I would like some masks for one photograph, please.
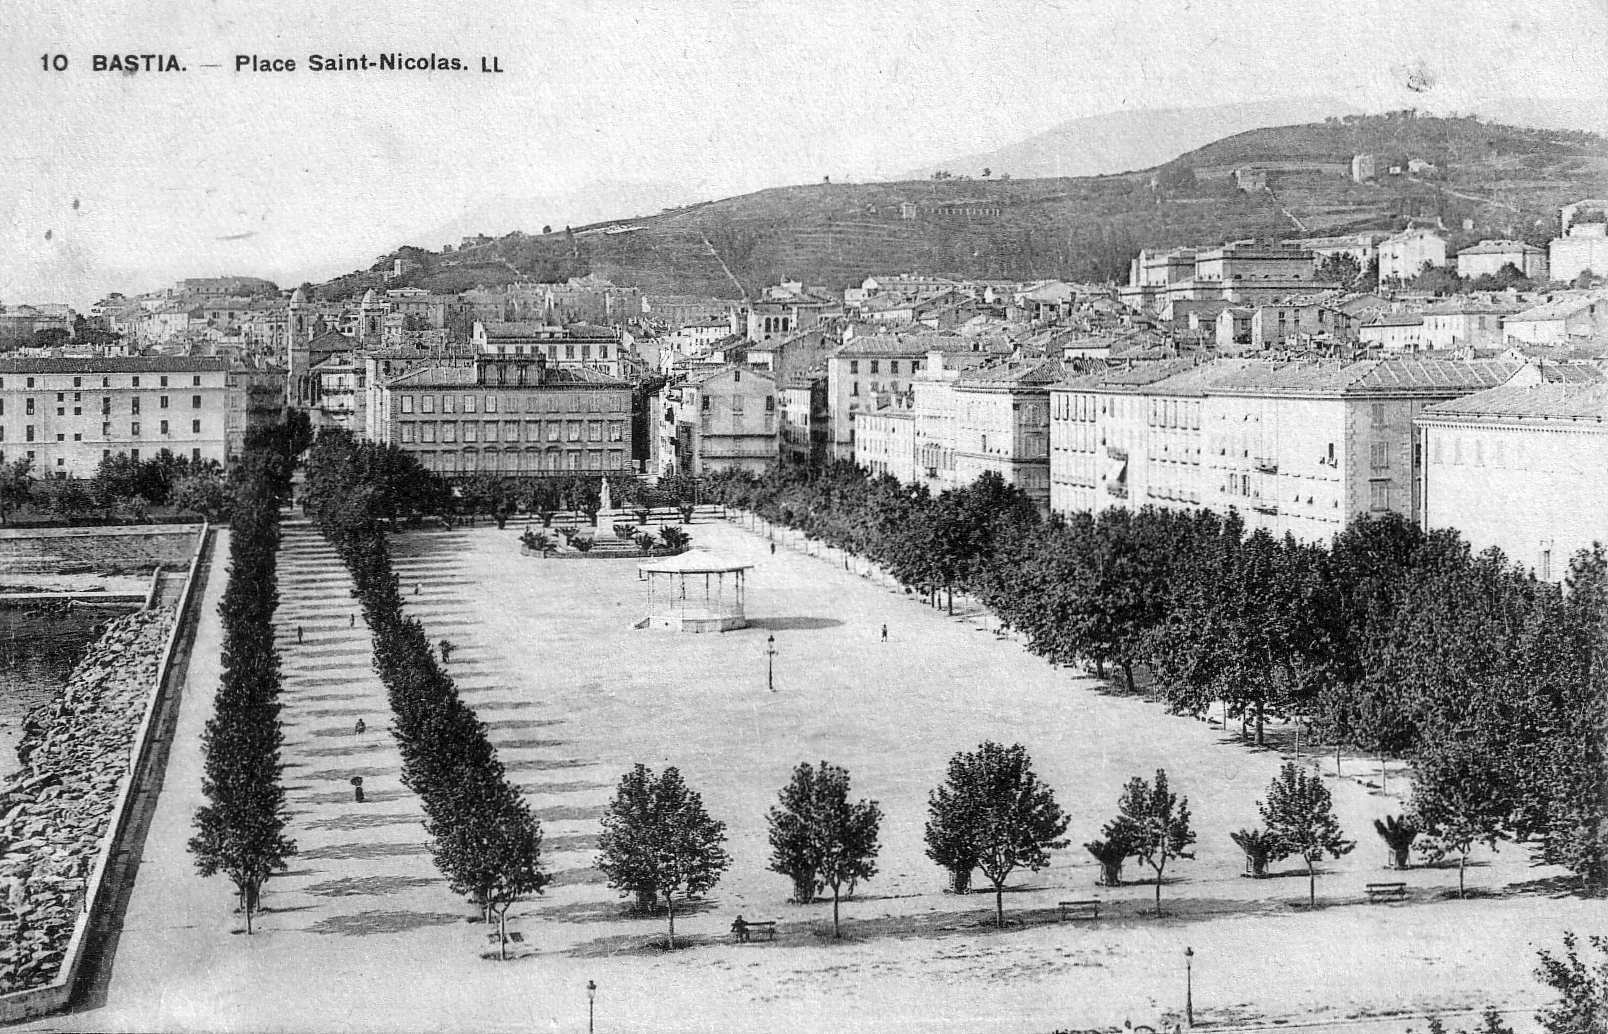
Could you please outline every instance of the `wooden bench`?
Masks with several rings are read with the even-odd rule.
[[[524,939],[522,933],[517,931],[510,931],[507,936],[508,941],[514,943],[523,943]],[[499,934],[494,931],[485,935],[487,940],[492,943],[499,943]]]
[[[774,940],[777,925],[777,921],[748,921],[743,932],[733,931],[734,938],[740,942],[744,940],[751,941],[762,937],[766,941]]]
[[[1069,918],[1097,920],[1099,915],[1100,901],[1096,899],[1087,899],[1083,900],[1068,900],[1058,902],[1061,921],[1065,921]]]
[[[1402,882],[1394,882],[1392,883],[1368,883],[1365,889],[1370,904],[1385,901],[1406,901],[1406,884]]]

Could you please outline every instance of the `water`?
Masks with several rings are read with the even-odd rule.
[[[15,748],[22,737],[22,721],[30,708],[51,701],[101,632],[106,622],[124,612],[119,609],[79,607],[64,611],[52,611],[0,608],[0,781],[18,770]]]

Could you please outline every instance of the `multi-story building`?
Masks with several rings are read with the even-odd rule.
[[[1456,258],[1458,275],[1465,277],[1494,276],[1507,266],[1512,265],[1521,276],[1537,282],[1546,281],[1549,277],[1548,253],[1542,249],[1520,241],[1506,240],[1483,240],[1477,244],[1458,252]]]
[[[103,358],[0,358],[0,460],[29,459],[40,476],[91,477],[103,458],[125,453],[136,459],[149,459],[165,449],[176,456],[226,463],[230,458],[229,413],[249,413],[244,382],[232,387],[228,360],[163,356]],[[231,404],[231,390],[242,396]]]
[[[1248,281],[1312,282],[1316,279],[1313,253],[1307,249],[1290,245],[1238,242],[1198,253],[1195,260],[1194,279],[1198,281],[1233,282]]]
[[[788,282],[766,288],[760,299],[747,306],[746,329],[749,340],[762,344],[774,338],[785,338],[814,327],[828,314],[841,311],[841,303],[807,288],[800,282]]]
[[[778,447],[780,457],[788,462],[817,464],[824,463],[830,453],[830,430],[827,379],[824,368],[798,374],[780,384],[778,389],[780,436]]]
[[[1608,482],[1601,473],[1608,468],[1608,426],[1602,419],[1608,408],[1608,385],[1594,366],[1525,366],[1503,385],[1425,408],[1415,420],[1424,457],[1422,525],[1427,529],[1456,528],[1476,551],[1497,546],[1511,559],[1532,568],[1541,580],[1560,581],[1574,552],[1608,541]]]
[[[1422,315],[1422,335],[1419,344],[1425,351],[1499,348],[1504,342],[1503,320],[1521,311],[1522,306],[1512,302],[1493,302],[1470,298],[1459,298],[1427,306]]]
[[[1141,499],[1146,493],[1142,483],[1144,462],[1130,470],[1129,462],[1136,450],[1142,457],[1146,446],[1145,387],[1194,367],[1192,360],[1167,360],[1106,369],[1061,382],[1050,389],[1049,438],[1050,510],[1064,515],[1079,511],[1097,512],[1113,505],[1122,505],[1137,486]]]
[[[777,394],[775,380],[767,373],[730,364],[664,387],[654,398],[650,415],[653,427],[651,460],[655,474],[683,473],[698,476],[724,470],[762,471],[778,457]]]
[[[988,471],[999,474],[1006,484],[1017,487],[1042,508],[1048,510],[1050,491],[1049,466],[1049,388],[1065,374],[1059,359],[980,368],[962,373],[953,383],[955,422],[955,485],[964,487]]]
[[[1414,353],[1424,350],[1424,317],[1422,313],[1380,313],[1357,327],[1358,342],[1365,348],[1381,350],[1386,353]]]
[[[1553,239],[1549,245],[1549,275],[1555,281],[1572,282],[1586,272],[1598,277],[1608,276],[1608,225],[1601,222],[1578,222],[1569,226],[1565,236]]]
[[[871,406],[873,397],[886,393],[895,394],[910,390],[912,380],[923,370],[929,350],[938,349],[950,354],[970,351],[971,345],[965,339],[950,335],[920,334],[903,337],[861,334],[853,337],[826,358],[832,457],[852,459],[855,436],[855,422],[859,413]]]
[[[854,451],[854,461],[872,474],[892,476],[904,484],[917,483],[915,460],[916,449],[915,442],[916,416],[906,398],[895,398],[883,407],[861,412],[857,426],[857,436]]]
[[[621,378],[623,370],[621,353],[624,346],[620,331],[581,323],[565,326],[528,322],[478,322],[474,324],[471,339],[476,351],[489,356],[543,356],[549,368],[587,369],[611,378]]]
[[[418,458],[424,466],[448,476],[465,476],[479,472],[502,476],[535,476],[581,473],[614,473],[630,471],[631,388],[627,383],[584,368],[548,367],[545,354],[476,355],[472,362],[426,363],[370,383],[367,426],[376,442],[395,445]]]
[[[1608,332],[1608,298],[1591,295],[1567,295],[1512,314],[1502,320],[1503,337],[1510,343],[1545,345],[1563,344],[1574,339],[1594,337]]]
[[[1270,363],[1252,360],[1223,360],[1130,386],[1085,379],[1056,389],[1052,465],[1057,508],[1075,509],[1150,505],[1240,512],[1248,527],[1315,541],[1329,538],[1357,514],[1395,512],[1416,520],[1421,508],[1419,477],[1423,458],[1417,450],[1413,422],[1426,407],[1502,383],[1517,367],[1513,362],[1407,359]]]
[[[1415,228],[1406,230],[1388,238],[1379,245],[1379,280],[1384,281],[1392,279],[1407,280],[1417,276],[1425,266],[1445,266],[1447,261],[1446,240],[1430,230]]]

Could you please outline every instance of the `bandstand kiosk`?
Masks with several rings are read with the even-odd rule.
[[[637,623],[637,627],[658,628],[689,632],[720,632],[748,627],[744,612],[746,572],[754,565],[727,560],[705,550],[690,550],[677,555],[653,560],[639,565],[639,572],[647,584],[647,617]]]

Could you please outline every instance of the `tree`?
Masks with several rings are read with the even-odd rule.
[[[1131,855],[1145,862],[1155,873],[1155,891],[1156,913],[1160,915],[1161,887],[1165,866],[1173,858],[1193,858],[1187,849],[1197,838],[1191,827],[1187,797],[1181,800],[1169,790],[1165,770],[1157,769],[1154,784],[1136,776],[1129,781],[1119,801],[1119,821],[1127,833]]]
[[[1543,950],[1539,954],[1538,978],[1559,994],[1561,1000],[1537,1014],[1537,1019],[1548,1034],[1608,1034],[1608,937],[1594,935],[1590,937],[1591,948],[1601,957],[1593,966],[1580,958],[1577,939],[1572,930],[1563,934],[1564,955],[1559,957]]]
[[[690,535],[682,528],[671,526],[662,528],[659,538],[666,551],[673,554],[683,552],[690,543]]]
[[[725,824],[709,816],[699,795],[686,786],[677,768],[667,767],[659,777],[639,763],[623,777],[603,819],[597,863],[611,887],[636,895],[639,907],[650,907],[662,896],[668,912],[668,948],[675,949],[674,896],[697,897],[714,886],[731,862],[722,844],[726,841]]]
[[[507,938],[506,918],[509,908],[525,895],[541,893],[551,878],[541,868],[541,827],[516,789],[504,779],[500,764],[464,765],[456,785],[435,800],[426,821],[432,855],[455,892],[470,895],[488,920],[494,915],[498,921],[499,956],[505,959]]]
[[[1374,826],[1377,833],[1385,842],[1389,851],[1392,867],[1398,869],[1407,869],[1409,865],[1410,850],[1420,831],[1410,816],[1387,816],[1384,820],[1374,819]]]
[[[1502,756],[1497,744],[1486,742],[1482,735],[1465,731],[1462,735],[1448,736],[1431,735],[1421,742],[1414,759],[1412,811],[1426,838],[1425,851],[1434,862],[1454,853],[1458,856],[1459,897],[1466,895],[1465,871],[1468,855],[1473,846],[1482,842],[1493,849],[1505,831],[1514,808],[1505,791],[1505,781],[1493,769],[1491,759]]]
[[[1306,862],[1309,876],[1309,905],[1315,906],[1315,863],[1325,852],[1335,859],[1353,850],[1356,842],[1345,840],[1333,811],[1332,795],[1318,773],[1309,774],[1292,762],[1286,762],[1268,788],[1266,801],[1257,803],[1263,822],[1284,856],[1299,856]]]
[[[1270,862],[1287,856],[1283,851],[1282,846],[1275,836],[1264,830],[1242,829],[1230,834],[1230,837],[1244,853],[1249,874],[1257,879],[1267,876],[1267,867]]]
[[[210,522],[215,522],[227,516],[232,506],[233,500],[220,470],[214,465],[192,469],[175,480],[171,491],[170,502],[176,509],[197,513]]]
[[[30,499],[33,485],[32,460],[23,457],[23,459],[0,463],[0,523],[4,523],[10,513]]]
[[[840,897],[845,882],[851,887],[875,875],[881,812],[876,801],[849,802],[849,776],[845,769],[822,761],[817,769],[805,762],[798,765],[788,786],[781,791],[779,806],[771,808],[769,817],[773,855],[771,868],[793,879],[796,900],[807,904],[818,885],[832,888],[834,938],[840,937]]]
[[[950,759],[946,782],[930,794],[927,830],[928,855],[941,864],[970,856],[994,886],[996,898],[996,926],[1003,927],[1003,885],[1018,867],[1036,872],[1049,864],[1049,852],[1067,846],[1064,834],[1070,821],[1054,799],[1053,791],[1037,778],[1025,748],[1020,743],[1007,747],[988,740],[972,753],[960,752]]]
[[[1362,266],[1355,257],[1347,253],[1338,253],[1324,258],[1318,267],[1316,280],[1338,283],[1347,288],[1354,284],[1363,274]]]

